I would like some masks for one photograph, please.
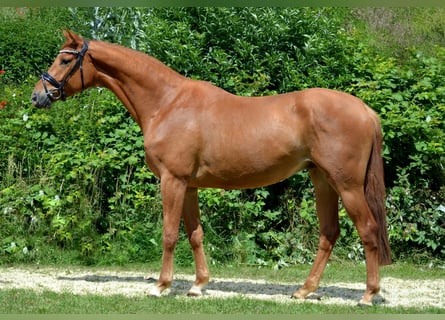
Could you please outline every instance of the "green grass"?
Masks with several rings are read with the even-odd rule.
[[[224,277],[228,278],[233,277],[259,279],[283,282],[299,282],[304,281],[311,268],[312,264],[304,264],[276,270],[270,269],[236,265],[228,265],[220,267],[210,266],[212,277]],[[445,265],[443,264],[438,267],[429,267],[426,265],[418,265],[402,262],[395,262],[392,265],[381,267],[380,272],[381,277],[391,276],[401,279],[441,279],[445,278]],[[333,262],[328,264],[323,274],[322,281],[361,282],[366,280],[366,268],[364,264],[350,261],[342,261]],[[183,273],[192,273],[195,271],[191,268],[189,269],[183,269]]]
[[[43,313],[60,314],[91,314],[114,313],[120,314],[126,313],[181,314],[302,314],[308,313],[313,314],[363,314],[374,313],[378,314],[409,313],[443,313],[444,309],[434,308],[419,309],[415,308],[392,308],[379,306],[367,307],[331,305],[324,305],[309,303],[281,303],[243,298],[215,299],[200,299],[181,297],[165,297],[161,298],[139,297],[127,297],[119,295],[103,296],[87,295],[83,296],[66,293],[58,294],[48,291],[40,293],[27,290],[7,290],[0,292],[0,313],[8,313],[19,314],[26,313],[39,314]]]
[[[19,289],[5,290],[0,290],[0,313],[21,314],[27,313],[36,314],[107,314],[112,313],[119,314],[126,313],[175,314],[310,314],[364,314],[431,313],[444,314],[445,310],[438,308],[396,308],[379,305],[364,308],[356,306],[330,305],[324,305],[307,302],[299,302],[289,299],[289,303],[282,303],[258,300],[239,297],[226,299],[202,299],[190,298],[180,295],[165,296],[161,298],[139,297],[128,297],[121,295],[104,296],[88,295],[74,295],[67,292],[60,294],[48,291],[40,292]],[[212,277],[261,279],[271,281],[293,282],[297,285],[301,284],[310,268],[308,264],[276,270],[244,266],[212,266]],[[382,277],[389,276],[404,279],[441,279],[445,277],[445,270],[440,268],[430,268],[403,263],[397,263],[391,266],[381,268]],[[348,262],[329,264],[322,280],[329,281],[365,281],[365,269],[364,265]],[[152,266],[134,265],[123,267],[107,267],[108,270],[137,271],[158,270]],[[175,272],[193,274],[193,268],[181,268]],[[32,269],[34,266],[21,266],[19,267]],[[95,267],[84,269],[95,271]],[[60,268],[71,268],[68,266]]]
[[[142,297],[130,298],[120,295],[106,296],[108,297],[89,295],[85,296],[73,295],[68,293],[58,294],[51,292],[36,293],[28,290],[9,290],[0,292],[0,313],[68,313],[72,314],[85,313],[140,313],[173,314],[183,313],[188,314],[212,314],[216,313],[231,314],[275,314],[280,313],[289,314],[312,313],[355,313],[359,314],[372,313],[440,313],[444,311],[437,308],[429,308],[420,310],[415,308],[390,308],[378,306],[363,308],[352,306],[322,305],[310,303],[279,303],[242,298],[218,299],[197,299],[181,297],[165,297],[160,299],[156,298]]]

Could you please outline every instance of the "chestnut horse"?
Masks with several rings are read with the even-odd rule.
[[[380,123],[376,114],[358,98],[348,94],[326,89],[312,89],[265,97],[244,97],[233,95],[207,82],[185,78],[151,56],[121,46],[100,41],[89,41],[66,29],[64,33],[66,40],[49,70],[40,77],[31,98],[36,107],[48,107],[54,102],[91,87],[106,87],[119,98],[142,130],[147,165],[160,180],[163,209],[163,254],[160,278],[149,294],[158,296],[171,285],[173,277],[173,257],[182,217],[193,253],[196,267],[196,279],[188,295],[199,296],[210,279],[203,246],[203,235],[198,204],[198,188],[242,189],[266,186],[283,180],[303,169],[308,169],[315,189],[316,205],[320,228],[319,247],[311,270],[303,286],[293,293],[293,297],[303,299],[318,288],[320,279],[339,234],[338,202],[340,197],[347,212],[357,229],[365,249],[367,272],[367,287],[361,303],[370,304],[379,290],[379,265],[390,264],[390,251],[386,226],[385,191],[381,151],[382,135]]]

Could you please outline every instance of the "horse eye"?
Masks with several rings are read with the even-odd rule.
[[[61,64],[62,65],[68,65],[71,61],[71,59],[62,59]]]

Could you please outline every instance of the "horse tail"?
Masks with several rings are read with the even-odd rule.
[[[375,130],[375,135],[366,173],[365,186],[365,198],[377,224],[378,228],[378,252],[380,265],[386,265],[391,264],[391,253],[388,236],[386,217],[385,200],[386,196],[384,178],[384,172],[382,154],[382,148],[383,140],[380,122],[376,114],[374,114]]]

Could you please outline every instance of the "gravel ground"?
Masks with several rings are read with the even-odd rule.
[[[17,288],[41,291],[67,292],[82,295],[86,294],[105,295],[121,294],[127,296],[144,296],[156,282],[157,274],[150,274],[139,272],[101,270],[43,268],[34,269],[1,267],[0,272],[0,290]],[[382,293],[373,301],[377,304],[390,307],[437,307],[445,310],[445,279],[425,280],[403,280],[389,277],[381,278]],[[277,283],[244,279],[228,279],[214,278],[207,287],[203,297],[213,299],[243,296],[247,298],[268,300],[283,303],[302,303],[289,297],[302,284]],[[322,282],[319,290],[305,301],[312,303],[356,305],[364,292],[365,283],[339,282],[334,283]],[[172,295],[178,299],[186,299],[186,294],[193,282],[193,277],[180,274],[176,274],[172,288],[166,294]]]

